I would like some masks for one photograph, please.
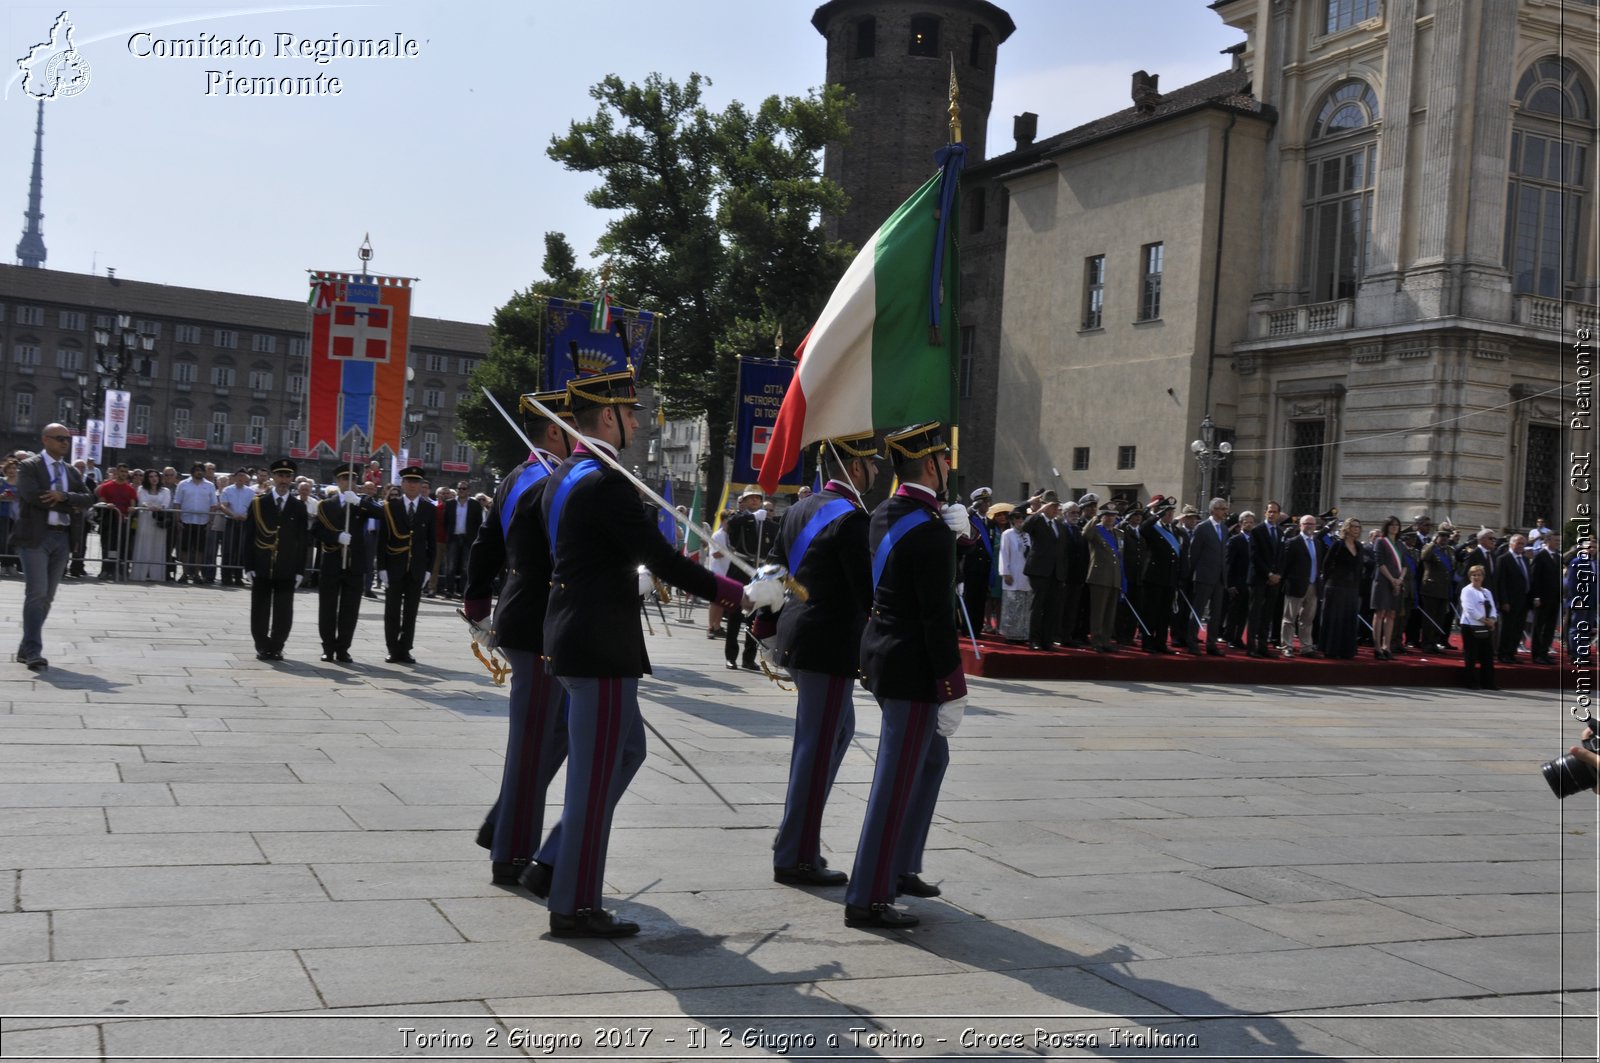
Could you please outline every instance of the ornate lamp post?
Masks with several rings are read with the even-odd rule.
[[[1216,428],[1208,413],[1203,419],[1200,426],[1200,438],[1191,442],[1190,449],[1194,455],[1201,471],[1201,496],[1198,507],[1204,510],[1207,502],[1214,494],[1216,472],[1231,453],[1233,445],[1226,441],[1216,443]]]

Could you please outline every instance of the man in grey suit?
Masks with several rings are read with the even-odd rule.
[[[16,491],[21,510],[11,539],[21,561],[25,583],[22,636],[15,659],[38,673],[49,666],[42,654],[42,629],[70,556],[74,539],[81,532],[85,511],[96,502],[77,470],[68,461],[72,437],[68,427],[53,422],[41,432],[41,453],[25,459],[18,466]]]
[[[1213,498],[1210,503],[1210,518],[1198,524],[1193,533],[1191,545],[1191,561],[1194,584],[1193,613],[1190,622],[1190,644],[1194,653],[1198,654],[1198,624],[1195,614],[1206,617],[1207,627],[1206,653],[1215,656],[1225,656],[1219,645],[1227,609],[1227,521],[1230,506],[1223,498]]]

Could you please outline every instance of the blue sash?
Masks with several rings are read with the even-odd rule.
[[[1127,590],[1127,584],[1125,568],[1122,561],[1122,551],[1116,540],[1116,536],[1102,525],[1098,530],[1103,540],[1112,550],[1118,562],[1119,573],[1121,581],[1120,591],[1125,594]]]
[[[788,564],[790,573],[796,575],[800,572],[801,561],[815,536],[842,516],[855,509],[854,504],[847,499],[839,498],[826,503],[818,508],[797,536],[789,553]]]
[[[972,523],[992,560],[994,552],[986,521],[982,516],[978,516]]]
[[[503,537],[508,538],[511,521],[518,501],[525,491],[549,476],[549,469],[536,460],[524,466],[510,486],[502,503],[502,508],[499,516]]]
[[[583,459],[572,466],[568,473],[558,486],[552,499],[548,524],[548,529],[552,559],[556,556],[559,519],[568,496],[578,481],[599,470],[599,462],[593,459]]]
[[[920,508],[905,514],[894,523],[879,544],[874,554],[872,576],[874,588],[879,584],[890,553],[899,540],[910,531],[922,524],[932,521],[933,517],[927,510]]]

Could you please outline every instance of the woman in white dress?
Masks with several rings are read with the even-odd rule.
[[[1001,534],[998,569],[1002,583],[1002,608],[998,630],[1000,635],[1012,643],[1024,643],[1028,642],[1033,594],[1030,581],[1023,570],[1030,544],[1029,537],[1022,529],[1027,513],[1025,507],[1019,505],[1009,515],[1010,527]]]
[[[137,492],[139,511],[136,518],[131,570],[131,580],[160,582],[164,580],[167,551],[169,511],[172,501],[171,490],[161,485],[160,471],[153,469],[146,471]],[[156,513],[163,514],[158,520]]]

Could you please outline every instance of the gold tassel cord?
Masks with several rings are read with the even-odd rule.
[[[510,664],[491,651],[491,655],[485,655],[477,641],[472,641],[471,645],[474,654],[488,671],[496,686],[503,686],[512,670]]]

